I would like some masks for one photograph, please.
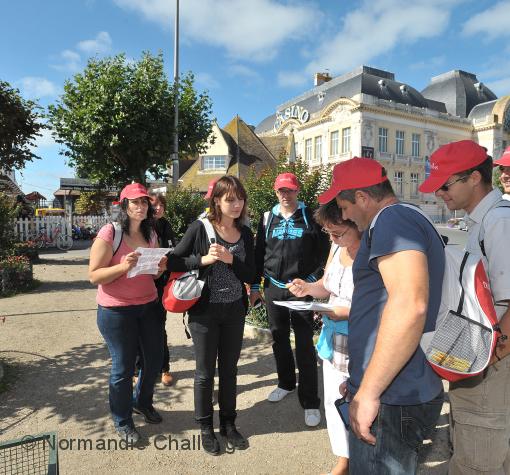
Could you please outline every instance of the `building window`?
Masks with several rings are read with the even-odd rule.
[[[396,133],[396,154],[399,155],[404,155],[404,131],[401,131],[397,130]]]
[[[396,171],[394,172],[394,176],[395,194],[398,196],[402,197],[403,195],[403,172],[401,171]]]
[[[315,161],[320,161],[322,154],[322,136],[316,136],[314,140],[315,141],[314,158]]]
[[[412,136],[412,156],[415,157],[419,157],[420,155],[420,134],[413,133]]]
[[[410,174],[411,192],[411,197],[415,198],[418,197],[418,192],[419,174],[417,173],[412,173]]]
[[[312,158],[312,139],[306,139],[305,144],[305,161],[310,162]]]
[[[351,148],[350,142],[351,136],[351,128],[349,127],[347,128],[342,129],[342,153],[346,153],[350,152]]]
[[[379,128],[379,152],[387,153],[388,149],[388,129],[386,128]]]
[[[339,149],[338,145],[339,137],[339,132],[337,131],[332,131],[330,137],[330,155],[338,155]]]
[[[294,142],[295,154],[297,158],[299,155],[299,144],[296,140],[296,142]]]
[[[211,155],[207,156],[202,156],[202,170],[225,170],[227,162],[227,156],[218,156]]]

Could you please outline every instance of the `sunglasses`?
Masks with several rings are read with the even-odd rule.
[[[454,184],[460,181],[464,181],[468,176],[465,175],[453,181],[446,183],[439,188],[438,191],[440,190],[446,192],[448,192],[450,187]]]
[[[335,238],[340,239],[350,230],[348,229],[340,234],[335,233],[331,232],[324,228],[321,228],[322,232],[329,235],[329,236]]]

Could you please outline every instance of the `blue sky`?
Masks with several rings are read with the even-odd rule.
[[[329,70],[334,77],[363,64],[395,72],[396,79],[422,90],[433,76],[454,69],[462,69],[473,73],[499,96],[510,94],[510,1],[468,0],[368,0],[353,1],[315,0],[181,0],[181,72],[194,71],[197,89],[207,89],[213,101],[213,113],[222,127],[237,113],[248,123],[256,125],[280,104],[312,87],[314,71]],[[57,99],[65,81],[84,68],[88,57],[113,55],[123,52],[130,58],[139,58],[142,51],[163,52],[169,76],[173,74],[173,20],[175,0],[18,0],[3,2],[0,25],[0,78],[19,88],[24,97],[37,100],[44,107]],[[47,133],[38,142],[36,153],[43,158],[29,164],[17,178],[25,192],[37,190],[49,198],[58,187],[60,177],[73,177],[73,172],[58,153],[59,148]]]

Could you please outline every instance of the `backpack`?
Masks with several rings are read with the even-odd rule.
[[[485,265],[482,257],[453,246],[445,246],[445,268],[443,277],[441,302],[434,330],[424,333],[421,338],[420,345],[428,362],[436,373],[442,378],[452,382],[478,375],[488,366],[498,340],[501,335]],[[427,219],[440,238],[441,237],[428,217],[417,207],[403,203],[397,204],[413,209]],[[376,215],[370,226],[369,233],[369,244],[376,219],[385,208]],[[484,256],[483,241],[479,240],[481,249]],[[483,227],[482,219],[481,232]]]
[[[169,276],[168,281],[164,289],[162,300],[163,306],[167,311],[175,313],[183,313],[190,309],[200,298],[205,282],[198,278],[199,273],[198,270],[183,272],[171,272]],[[210,245],[215,241],[216,235],[213,227],[210,221],[206,218],[200,218],[199,221],[201,221],[205,228]]]
[[[113,255],[115,255],[119,248],[122,240],[123,235],[123,231],[120,224],[116,221],[112,221],[111,223],[113,227],[113,242],[112,246],[113,250]]]

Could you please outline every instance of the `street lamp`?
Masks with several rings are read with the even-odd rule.
[[[172,182],[174,186],[177,186],[179,177],[179,165],[178,154],[179,150],[178,143],[179,135],[178,131],[179,117],[179,108],[178,104],[179,100],[179,0],[176,0],[175,24],[174,31],[174,124],[173,143],[174,147],[173,151],[172,168]]]

